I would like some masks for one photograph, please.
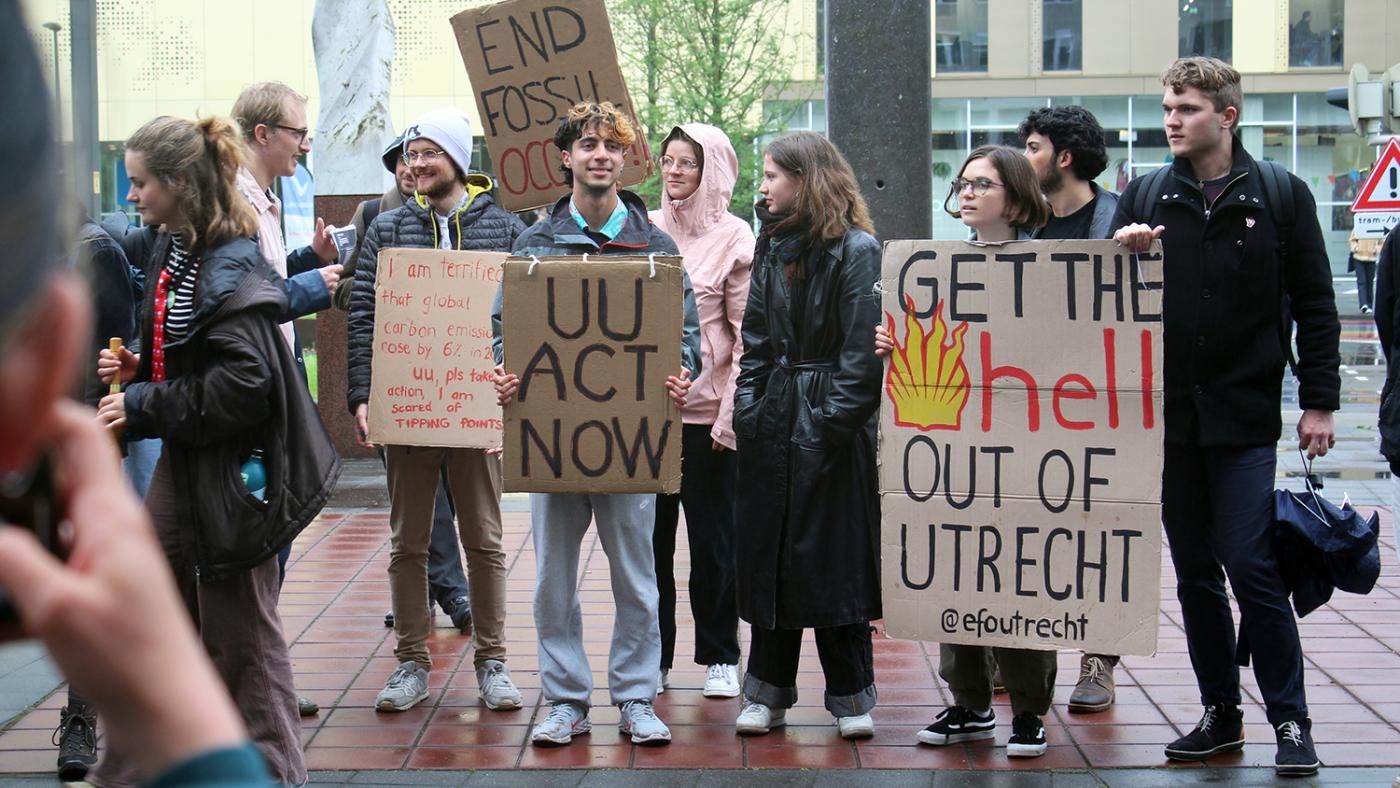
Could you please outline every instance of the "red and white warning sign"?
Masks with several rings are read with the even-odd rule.
[[[1389,231],[1400,223],[1400,140],[1390,138],[1367,178],[1358,192],[1351,209],[1355,216],[1355,231],[1358,238],[1384,238]]]

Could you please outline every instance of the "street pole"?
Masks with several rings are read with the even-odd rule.
[[[828,136],[852,164],[880,240],[932,238],[931,84],[930,5],[926,0],[817,0],[825,3],[826,39],[826,104]]]
[[[73,148],[72,155],[74,193],[94,218],[100,218],[100,153],[98,135],[97,71],[97,0],[70,0],[70,24],[72,127]]]
[[[52,35],[52,44],[53,84],[55,111],[55,122],[56,136],[61,145],[62,135],[62,113],[61,90],[59,67],[59,42],[58,35],[63,27],[54,21],[45,22],[42,26],[50,31]]]

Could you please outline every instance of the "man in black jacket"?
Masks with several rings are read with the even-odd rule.
[[[1295,214],[1277,226],[1278,207],[1269,203],[1272,164],[1255,162],[1235,135],[1242,101],[1239,73],[1218,59],[1195,57],[1178,60],[1164,74],[1164,125],[1174,160],[1165,178],[1139,177],[1125,189],[1114,220],[1116,240],[1139,253],[1160,237],[1165,251],[1164,324],[1165,440],[1162,517],[1176,572],[1188,647],[1206,710],[1196,729],[1166,747],[1168,758],[1194,761],[1241,748],[1244,741],[1234,625],[1224,581],[1227,576],[1241,610],[1242,631],[1254,645],[1255,673],[1277,741],[1276,772],[1289,775],[1315,774],[1319,764],[1310,732],[1298,631],[1270,541],[1282,376],[1289,342],[1281,320],[1285,295],[1297,324],[1299,445],[1312,456],[1324,455],[1334,441],[1333,412],[1339,408],[1339,326],[1329,267],[1313,198],[1301,180],[1288,174],[1272,197],[1289,189]],[[1138,192],[1159,185],[1140,201]]]
[[[506,563],[500,507],[502,486],[500,460],[479,449],[389,445],[386,454],[392,536],[389,575],[399,665],[377,697],[376,706],[381,711],[405,711],[425,699],[431,659],[429,651],[428,565],[435,492],[444,466],[456,513],[460,538],[465,550],[473,620],[473,653],[480,698],[490,710],[518,710],[524,702],[505,664],[505,603]],[[375,284],[379,250],[393,247],[459,250],[507,251],[525,228],[521,221],[494,203],[491,178],[470,171],[472,136],[466,113],[452,108],[427,112],[405,132],[404,157],[416,176],[417,194],[407,204],[376,216],[367,231],[356,266],[348,322],[348,401],[362,444],[368,441],[368,410],[375,315]]]

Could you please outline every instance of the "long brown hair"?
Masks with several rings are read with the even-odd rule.
[[[797,177],[802,182],[790,214],[774,228],[777,233],[796,231],[803,233],[809,242],[828,241],[839,238],[852,228],[860,229],[873,235],[875,231],[869,212],[849,163],[837,148],[820,133],[800,131],[780,137],[769,144],[765,152],[777,166]]]
[[[183,224],[167,228],[181,235],[193,251],[202,251],[240,237],[251,237],[257,232],[257,215],[236,186],[237,170],[248,163],[248,155],[236,123],[226,117],[212,116],[194,121],[163,115],[148,122],[128,138],[125,149],[142,154],[147,171],[176,197],[184,216]]]
[[[1005,202],[1002,218],[1015,228],[1030,231],[1045,225],[1050,217],[1050,209],[1041,192],[1039,181],[1029,161],[1021,151],[1002,145],[984,145],[972,151],[962,165],[956,177],[960,180],[969,163],[980,158],[988,159],[1002,180]],[[961,218],[961,211],[950,207],[950,203],[957,195],[955,186],[951,186],[943,206],[945,211],[955,218]]]

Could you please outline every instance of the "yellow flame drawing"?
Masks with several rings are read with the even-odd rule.
[[[932,316],[932,333],[927,333],[915,316],[913,298],[906,296],[905,341],[902,346],[896,337],[894,316],[886,312],[886,328],[895,344],[886,376],[886,392],[895,407],[895,423],[900,426],[912,426],[924,431],[935,429],[959,430],[962,413],[970,395],[969,375],[963,359],[964,339],[969,324],[964,320],[950,334],[942,317],[943,301],[938,303]]]

